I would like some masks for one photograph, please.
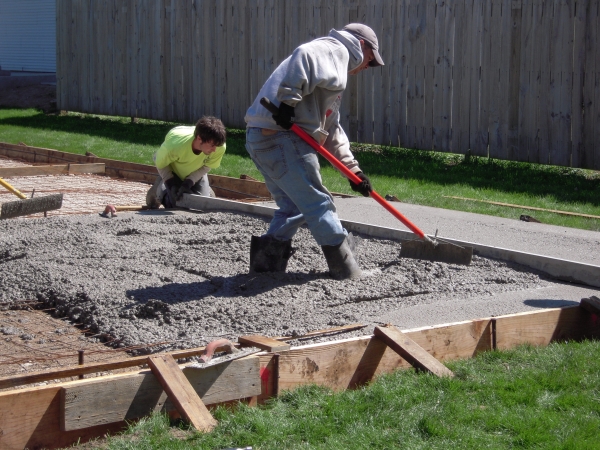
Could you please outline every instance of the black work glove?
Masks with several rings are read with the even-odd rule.
[[[294,121],[295,113],[295,108],[286,104],[282,102],[278,109],[278,113],[272,115],[273,118],[278,125],[283,128],[287,130],[291,129]]]
[[[365,197],[368,197],[373,189],[370,181],[368,177],[361,172],[357,172],[355,175],[359,177],[361,181],[358,185],[349,180],[351,187],[353,191],[358,192]]]
[[[177,178],[176,177],[172,177],[165,181],[164,182],[166,189],[167,194],[169,197],[171,205],[175,205],[179,188],[179,183]]]
[[[193,180],[186,178],[181,185],[181,186],[178,191],[176,199],[179,200],[182,198],[183,194],[192,194],[192,188],[195,184]]]

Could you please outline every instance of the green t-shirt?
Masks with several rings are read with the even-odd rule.
[[[182,180],[192,173],[204,166],[214,169],[219,167],[223,156],[226,150],[226,145],[221,146],[216,148],[215,152],[209,155],[202,153],[198,155],[194,154],[192,147],[192,142],[195,138],[194,134],[195,126],[179,126],[170,130],[167,134],[163,143],[156,154],[155,163],[158,169],[162,169],[169,166],[173,172]]]

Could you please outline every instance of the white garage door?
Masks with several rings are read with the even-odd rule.
[[[0,0],[0,66],[2,70],[19,71],[50,72],[56,72],[56,0]]]

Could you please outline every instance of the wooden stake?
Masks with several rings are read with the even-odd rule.
[[[181,416],[199,431],[205,432],[209,432],[216,426],[217,422],[212,416],[175,361],[171,355],[157,355],[149,358],[148,363],[153,373],[156,377]]]
[[[446,376],[450,377],[454,377],[453,371],[451,371],[396,327],[389,326],[387,327],[375,327],[374,332],[375,336],[379,338],[383,341],[393,350],[410,363],[415,368],[429,372],[440,377]]]

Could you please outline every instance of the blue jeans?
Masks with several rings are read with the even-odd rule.
[[[246,136],[246,148],[257,167],[264,177],[266,185],[279,208],[275,213],[266,234],[281,240],[290,240],[301,226],[306,223],[318,245],[338,245],[346,238],[347,232],[343,227],[337,215],[332,196],[322,183],[317,153],[298,136],[292,132],[279,132],[265,137],[259,128],[248,128]]]

